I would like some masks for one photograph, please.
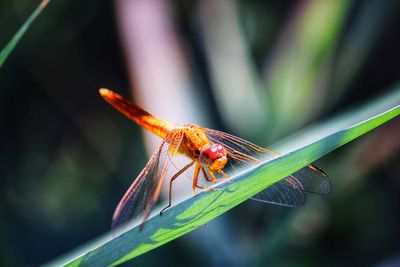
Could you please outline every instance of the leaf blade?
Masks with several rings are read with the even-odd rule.
[[[18,43],[32,24],[47,5],[50,0],[43,0],[38,6],[32,13],[24,23],[14,35],[11,39],[6,45],[0,52],[0,69],[8,57],[14,49]]]
[[[360,109],[355,113],[360,114],[368,113],[370,117],[357,121],[350,115],[339,117],[339,124],[336,118],[332,123],[338,127],[324,137],[317,135],[308,144],[287,152],[275,158],[250,169],[244,171],[231,178],[236,182],[229,184],[219,184],[223,191],[212,191],[202,192],[184,201],[169,209],[162,217],[156,215],[150,219],[142,232],[138,232],[138,226],[123,232],[118,237],[107,234],[71,255],[49,264],[49,266],[94,266],[117,265],[162,245],[195,229],[246,200],[271,185],[335,149],[388,121],[400,114],[400,90],[398,86],[394,91]],[[351,121],[350,125],[343,122]],[[326,122],[325,127],[331,125]],[[373,115],[370,110],[375,111]]]

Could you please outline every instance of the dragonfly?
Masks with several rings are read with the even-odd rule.
[[[173,160],[176,156],[181,155],[188,159],[188,163],[177,171],[169,180],[168,205],[161,210],[160,214],[172,205],[172,187],[175,180],[190,169],[194,168],[192,183],[192,189],[213,190],[219,190],[213,187],[204,186],[198,181],[202,178],[205,183],[216,184],[224,180],[229,180],[230,175],[224,169],[232,170],[254,166],[260,163],[263,159],[277,157],[279,153],[256,145],[250,142],[230,134],[220,131],[199,126],[195,124],[188,124],[181,126],[176,126],[152,115],[139,106],[108,89],[102,87],[99,91],[102,97],[117,110],[139,125],[162,139],[156,150],[152,155],[144,168],[133,182],[118,204],[114,212],[111,225],[112,229],[124,224],[133,218],[144,216],[139,229],[143,229],[144,223],[148,218],[152,209],[159,199],[161,189],[168,174],[168,170],[174,165]],[[298,207],[303,205],[305,201],[305,192],[324,194],[331,192],[331,183],[326,173],[315,165],[311,164],[279,181],[252,197],[253,200],[276,205],[291,207]]]

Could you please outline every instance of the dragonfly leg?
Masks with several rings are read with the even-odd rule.
[[[202,189],[202,190],[215,191],[219,191],[222,189],[218,188],[205,187],[197,185],[196,184],[195,188]]]
[[[196,167],[195,165],[195,170],[193,180],[192,188],[195,194],[195,191],[198,186],[197,187],[199,173],[201,166],[197,161]]]
[[[232,183],[232,181],[229,176],[230,175],[228,175],[223,171],[221,169],[217,171],[218,173],[224,176],[224,178],[220,180],[227,181],[228,183]]]
[[[214,174],[209,168],[208,171],[211,177],[211,181],[214,183],[218,183],[222,181],[230,181],[230,177],[224,172],[220,169],[221,170],[217,170],[218,173],[224,176],[225,177],[221,179],[217,179]]]
[[[230,177],[223,171],[222,170],[223,169],[218,170],[217,172],[225,177],[225,179],[229,179]]]
[[[207,187],[199,186],[198,184],[198,180],[200,169],[202,168],[200,164],[198,162],[196,165],[193,181],[192,187],[195,194],[196,187],[197,188],[205,190],[210,190],[212,191],[219,190],[221,189]],[[212,179],[211,180],[212,182]]]
[[[168,201],[169,199],[169,204],[160,211],[160,215],[162,216],[162,213],[172,205],[172,185],[173,181],[189,168],[193,165],[195,161],[192,161],[180,170],[170,179],[169,186],[169,194]]]
[[[204,177],[206,181],[211,182],[211,181],[205,171],[204,167],[201,167],[201,170]]]
[[[221,170],[217,170],[218,173],[224,176],[224,178],[218,179],[215,177],[214,172],[208,169],[208,171],[211,177],[212,177],[211,181],[215,183],[216,183],[227,180],[230,178],[227,174],[220,169]]]
[[[210,177],[211,182],[216,183],[220,182],[220,180],[216,178],[213,172],[214,171],[212,171],[209,169],[207,169],[208,172],[211,178]]]

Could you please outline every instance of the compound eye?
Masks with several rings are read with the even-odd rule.
[[[211,146],[210,147],[207,152],[207,155],[209,159],[214,160],[221,157],[225,156],[226,154],[225,148],[221,145],[220,144],[216,144]]]
[[[222,168],[225,164],[227,160],[227,153],[225,149],[222,145],[218,144],[212,144],[212,145],[202,148],[199,157],[200,162],[203,167],[207,167],[208,168],[212,166],[214,166],[212,169],[216,168],[216,166],[222,166],[218,168]]]

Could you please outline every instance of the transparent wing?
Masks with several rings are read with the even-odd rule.
[[[158,147],[149,160],[145,167],[134,181],[120,201],[114,213],[112,221],[112,228],[116,228],[120,225],[125,223],[132,218],[137,217],[143,214],[143,221],[141,225],[142,228],[147,219],[155,203],[157,202],[164,179],[168,172],[168,169],[171,164],[171,158],[176,152],[182,140],[182,135],[177,134],[171,137],[167,136]],[[175,144],[171,146],[168,142],[172,142]]]
[[[305,195],[299,182],[291,177],[287,177],[287,178],[279,181],[266,189],[255,195],[252,199],[260,202],[278,205],[290,207],[298,207],[303,205],[305,201]]]
[[[284,179],[277,182],[253,197],[253,200],[279,205],[291,207],[297,207],[303,205],[305,201],[305,196],[304,192],[323,194],[329,193],[331,189],[331,184],[329,178],[324,172],[314,165],[308,165],[308,166],[296,172]],[[245,167],[257,165],[263,160],[275,157],[279,155],[279,153],[258,146],[252,143],[232,135],[212,129],[204,128],[204,132],[211,142],[224,145],[228,155],[228,168],[232,170]]]

